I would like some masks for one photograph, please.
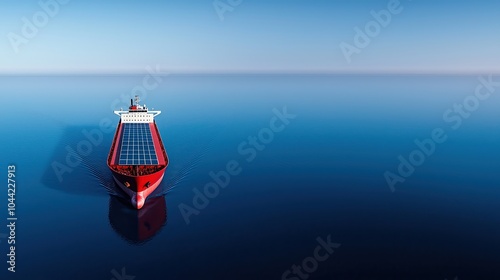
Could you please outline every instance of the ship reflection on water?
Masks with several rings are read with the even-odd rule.
[[[161,229],[166,224],[167,218],[167,210],[164,196],[150,197],[147,201],[143,208],[138,210],[131,207],[130,202],[120,197],[111,195],[109,203],[109,221],[111,226],[115,231],[121,237],[131,244],[142,244],[147,242],[153,238]]]

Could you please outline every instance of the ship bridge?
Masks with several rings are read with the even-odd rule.
[[[140,105],[139,102],[140,101],[137,95],[133,101],[131,98],[131,104],[129,110],[125,110],[113,111],[116,115],[120,116],[121,123],[153,123],[155,117],[161,113],[161,111],[151,111],[144,105]]]

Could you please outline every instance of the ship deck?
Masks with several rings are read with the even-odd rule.
[[[110,162],[111,165],[123,165],[127,166],[134,165],[166,165],[167,160],[163,152],[163,146],[155,123],[122,123],[120,122],[115,139],[115,146]]]

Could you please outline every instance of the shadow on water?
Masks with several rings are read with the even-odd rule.
[[[54,150],[40,182],[46,187],[71,194],[96,196],[109,194],[115,196],[126,198],[124,194],[116,188],[112,175],[107,166],[106,161],[114,134],[114,130],[106,133],[97,126],[68,126],[63,129],[63,133]],[[163,196],[173,189],[179,186],[190,177],[213,147],[214,134],[211,126],[195,125],[194,127],[178,125],[163,129],[169,133],[164,135],[177,135],[176,139],[170,139],[162,135],[167,148],[170,160],[166,175],[160,186],[161,191],[154,196]],[[212,135],[200,143],[200,135]]]
[[[70,126],[63,129],[63,133],[53,152],[46,169],[41,179],[41,183],[47,187],[64,192],[81,195],[105,195],[106,191],[110,194],[120,196],[122,194],[115,192],[112,176],[108,169],[106,162],[107,157],[114,132],[108,133],[103,132],[98,126]]]

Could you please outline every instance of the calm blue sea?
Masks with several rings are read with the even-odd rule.
[[[485,87],[476,76],[451,76],[249,75],[165,76],[143,87],[144,76],[126,76],[0,77],[2,136],[0,141],[4,186],[0,196],[0,234],[7,234],[7,164],[16,165],[16,273],[7,272],[8,239],[0,238],[1,279],[93,279],[120,280],[211,279],[500,279],[500,87]],[[105,162],[118,119],[111,110],[127,106],[134,91],[147,106],[162,111],[156,120],[171,162],[160,188],[142,211],[133,210],[113,183]]]

